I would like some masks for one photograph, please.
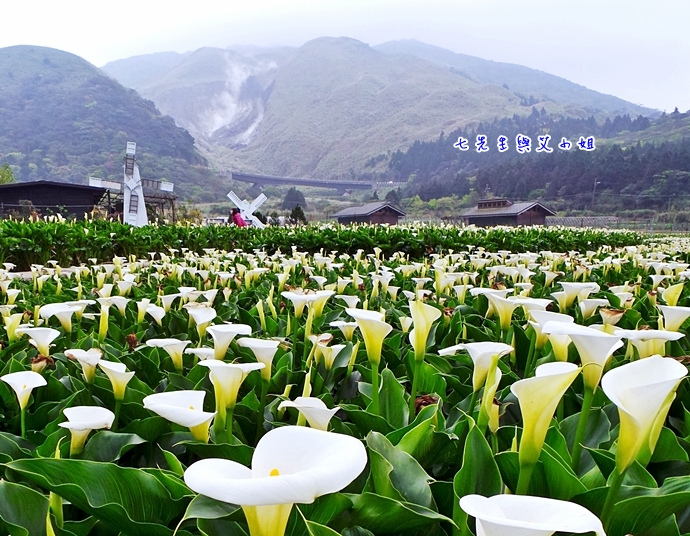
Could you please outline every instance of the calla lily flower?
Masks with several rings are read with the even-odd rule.
[[[351,341],[355,330],[358,326],[356,322],[334,321],[329,323],[331,327],[336,327],[340,330],[347,341]]]
[[[216,396],[216,409],[218,413],[224,416],[226,408],[233,408],[236,403],[237,397],[241,384],[251,371],[265,368],[264,363],[259,363],[233,364],[215,360],[206,360],[199,363],[201,366],[205,366],[210,369],[210,378],[213,384]]]
[[[621,475],[636,459],[645,466],[651,457],[679,383],[688,373],[687,367],[672,358],[665,358],[657,355],[625,364],[606,373],[601,382],[602,389],[611,401],[618,407],[620,419],[620,428],[616,453],[616,462],[617,470]]]
[[[216,360],[223,360],[228,350],[230,344],[237,335],[249,335],[253,332],[251,326],[244,324],[220,324],[216,325],[212,325],[207,328],[207,331],[211,336],[214,342],[214,356]]]
[[[71,321],[72,315],[79,309],[63,303],[54,303],[42,306],[39,310],[39,315],[46,320],[53,316],[57,317],[63,328],[68,334],[72,329],[72,323]]]
[[[162,327],[162,321],[166,313],[164,308],[153,304],[149,304],[146,308],[145,313],[151,316],[158,325]]]
[[[21,328],[22,327],[16,329],[15,333],[28,335],[30,339],[29,343],[37,348],[40,355],[46,356],[50,356],[50,348],[52,341],[61,335],[59,331],[51,328],[39,328],[35,327]]]
[[[594,392],[597,388],[604,369],[610,358],[617,349],[623,346],[619,336],[614,336],[598,330],[576,324],[549,321],[543,326],[542,331],[550,335],[566,335],[570,338],[577,349],[583,366],[584,382],[586,386]]]
[[[388,335],[393,328],[391,325],[383,321],[384,314],[374,311],[348,308],[345,312],[355,319],[362,334],[370,363],[374,363],[378,365],[380,361],[382,347],[384,338]]]
[[[669,306],[657,305],[658,308],[662,314],[663,320],[663,327],[665,330],[678,332],[687,318],[690,318],[690,307],[674,306]]]
[[[519,380],[511,385],[511,392],[517,397],[522,414],[523,430],[519,448],[520,474],[516,494],[525,494],[530,481],[532,471],[539,458],[548,429],[559,402],[568,388],[577,376],[581,369],[572,363],[552,362],[543,364],[536,368],[534,377]]]
[[[202,442],[208,442],[208,430],[215,413],[204,412],[203,407],[206,391],[188,390],[159,393],[149,395],[142,400],[145,408],[172,422],[189,428],[194,438]]]
[[[237,340],[239,346],[248,348],[252,351],[259,362],[264,364],[265,368],[261,369],[262,380],[270,381],[273,360],[280,344],[279,341],[246,337],[244,337]]]
[[[671,331],[647,329],[637,330],[631,330],[615,329],[614,335],[627,339],[637,350],[640,359],[646,358],[652,355],[658,354],[665,355],[665,342],[670,341],[679,340],[685,336],[685,333]]]
[[[302,316],[305,305],[315,301],[320,297],[313,291],[308,292],[301,289],[297,291],[284,291],[280,294],[292,302],[295,312],[295,317],[299,318]]]
[[[680,283],[670,286],[662,291],[661,295],[663,299],[668,306],[676,306],[683,290],[684,282],[680,282]]]
[[[173,363],[176,372],[181,373],[183,370],[183,355],[185,348],[192,342],[187,340],[183,341],[175,338],[166,338],[164,339],[151,339],[146,342],[147,346],[151,347],[162,348],[168,353]]]
[[[28,404],[31,393],[34,388],[47,385],[45,378],[41,374],[31,371],[20,371],[3,375],[0,379],[12,387],[17,396],[20,409],[23,412]]]
[[[335,359],[342,350],[346,345],[342,344],[338,344],[331,346],[325,344],[317,343],[317,347],[323,357],[325,369],[330,371],[334,363]]]
[[[460,500],[460,507],[469,515],[476,518],[477,534],[481,536],[550,536],[556,532],[571,533],[586,533],[593,532],[598,536],[606,536],[601,521],[591,512],[578,504],[549,498],[505,494],[487,498],[479,495],[465,495]]]
[[[304,416],[311,427],[320,430],[327,431],[330,420],[340,408],[337,406],[330,410],[321,399],[313,397],[298,397],[293,401],[283,401],[279,406],[279,410],[289,407],[295,408]]]
[[[442,356],[454,355],[458,350],[466,350],[473,362],[474,367],[473,372],[473,391],[476,392],[480,390],[486,381],[487,375],[493,366],[494,361],[497,361],[500,357],[513,351],[513,346],[504,343],[492,342],[473,342],[471,343],[459,344],[441,350],[437,353]]]
[[[442,315],[441,310],[416,299],[409,304],[410,311],[414,326],[409,335],[409,339],[414,349],[416,361],[423,361],[426,350],[427,341],[433,322],[437,320]]]
[[[599,307],[608,307],[609,303],[608,299],[602,298],[588,298],[580,302],[579,306],[582,313],[583,319],[587,319],[591,317]]]
[[[126,365],[122,363],[108,361],[101,359],[98,363],[98,365],[108,377],[110,380],[112,385],[114,397],[116,401],[122,401],[124,398],[126,387],[129,382],[134,376],[135,372],[126,372]]]
[[[71,433],[70,456],[78,454],[82,451],[87,438],[90,432],[97,429],[107,429],[111,428],[115,417],[114,413],[106,408],[95,406],[74,406],[76,407],[65,408],[63,412],[68,421],[58,424],[58,426],[69,429]]]
[[[80,363],[85,380],[89,384],[93,383],[97,366],[102,357],[102,351],[97,348],[92,348],[88,350],[76,349],[65,350],[64,355],[70,359],[75,359]]]
[[[17,329],[20,327],[23,317],[23,313],[15,313],[2,317],[4,322],[5,328],[8,338],[8,342],[12,343],[18,340],[20,334],[17,333]]]
[[[534,321],[529,321],[536,334],[536,339],[535,344],[537,349],[541,349],[547,340],[551,341],[552,350],[557,361],[567,361],[568,357],[568,349],[571,339],[566,335],[555,334],[551,335],[543,332],[543,326],[550,321],[568,323],[574,323],[574,318],[569,315],[548,311],[531,310],[530,315]]]
[[[217,313],[214,308],[203,306],[199,306],[197,307],[187,307],[188,314],[195,324],[200,338],[204,336],[205,332],[217,315]]]
[[[359,440],[349,436],[303,427],[287,426],[271,430],[259,441],[254,452],[251,469],[232,461],[223,459],[204,459],[193,464],[185,471],[184,478],[186,484],[196,492],[214,499],[241,506],[245,514],[251,536],[283,536],[293,503],[311,503],[319,496],[339,491],[353,481],[363,470],[367,461],[366,450]]]
[[[485,293],[486,296],[493,309],[498,315],[501,328],[505,332],[510,326],[513,312],[520,304],[514,300],[508,299],[494,293]]]

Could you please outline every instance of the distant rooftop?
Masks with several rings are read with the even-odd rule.
[[[477,206],[463,211],[461,215],[465,217],[515,216],[527,211],[535,207],[539,207],[549,215],[555,215],[555,213],[538,202],[519,202],[515,203],[503,198],[494,198],[490,199],[483,199],[478,201]]]
[[[405,213],[392,205],[386,201],[382,201],[378,202],[373,202],[360,206],[348,207],[332,215],[336,218],[341,217],[349,217],[368,216],[386,207],[391,209],[396,212],[401,216],[405,216]]]

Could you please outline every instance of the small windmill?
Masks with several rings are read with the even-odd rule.
[[[252,226],[259,228],[265,228],[264,224],[253,214],[268,198],[262,193],[256,199],[250,203],[249,201],[241,199],[232,191],[227,194],[227,196],[236,206],[240,211],[242,217],[246,222],[251,222]]]
[[[123,222],[138,227],[148,225],[148,219],[143,190],[143,184],[149,187],[163,191],[172,192],[174,184],[155,180],[141,180],[138,166],[135,162],[136,142],[127,142],[126,153],[123,168],[123,183],[109,181],[92,177],[89,178],[89,185],[117,192],[123,190],[124,194],[123,207]]]

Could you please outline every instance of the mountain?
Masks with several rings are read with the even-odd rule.
[[[601,118],[618,113],[640,114],[653,112],[556,77],[521,66],[496,63],[461,55],[415,42],[400,42],[371,47],[354,39],[324,37],[309,42],[298,49],[263,49],[252,47],[229,50],[205,48],[186,55],[154,55],[121,60],[102,67],[112,76],[140,92],[194,135],[198,145],[217,168],[286,176],[369,178],[386,174],[385,165],[365,166],[411,144],[416,140],[433,140],[442,132],[514,115],[527,116],[537,107],[556,117]]]
[[[569,104],[596,113],[601,111],[616,115],[628,114],[635,115],[659,115],[659,111],[639,106],[610,95],[597,92],[563,78],[541,71],[519,65],[492,61],[454,52],[414,40],[398,40],[376,45],[374,49],[387,54],[413,56],[451,70],[481,84],[499,85],[527,98],[533,97],[536,101],[549,100],[564,104]]]
[[[102,69],[124,85],[133,88],[145,98],[153,101],[162,113],[174,117],[177,124],[186,129],[202,143],[211,139],[221,140],[229,146],[248,144],[257,125],[261,122],[265,103],[278,66],[289,58],[294,49],[256,49],[242,46],[241,52],[206,47],[187,54],[161,53],[139,56],[106,64]]]
[[[0,164],[9,163],[17,179],[22,181],[42,179],[86,183],[89,175],[116,180],[121,177],[121,163],[126,143],[131,140],[137,142],[137,158],[143,178],[168,180],[175,183],[176,192],[183,197],[202,196],[208,189],[200,185],[221,185],[206,167],[207,162],[196,150],[193,137],[157,110],[152,102],[143,99],[134,91],[124,87],[94,66],[75,55],[54,49],[34,46],[15,46],[0,49]]]

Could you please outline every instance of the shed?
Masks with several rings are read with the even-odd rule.
[[[381,202],[373,202],[361,206],[349,207],[338,212],[333,215],[341,224],[356,223],[387,224],[397,224],[400,217],[406,216],[404,212],[385,201]]]
[[[538,202],[521,202],[513,203],[507,199],[501,198],[479,200],[476,207],[464,211],[461,215],[463,223],[484,227],[500,225],[509,226],[519,226],[544,225],[546,216],[554,216],[555,213]]]
[[[52,212],[79,219],[83,218],[85,213],[91,212],[95,206],[99,205],[106,192],[102,189],[85,185],[80,185],[63,182],[40,180],[29,182],[19,182],[0,185],[0,217],[5,217],[8,213],[25,211],[32,206],[43,215]]]

